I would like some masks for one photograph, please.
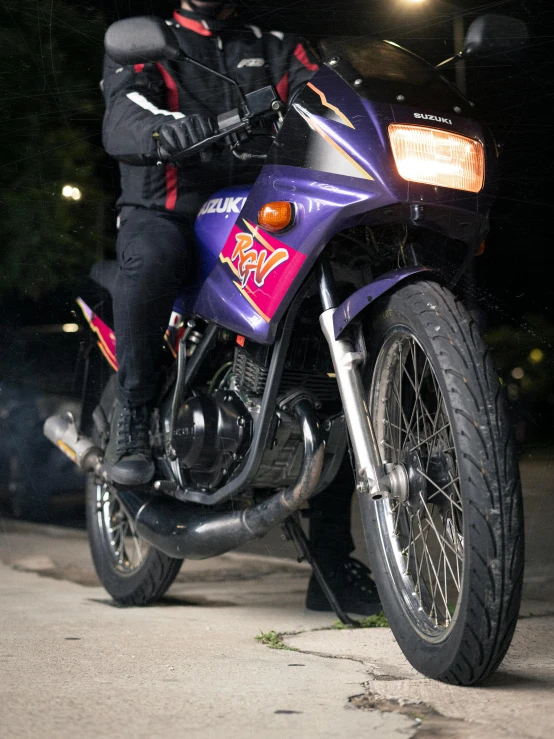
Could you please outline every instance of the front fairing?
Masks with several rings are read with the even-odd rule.
[[[384,96],[369,83],[357,87],[338,73],[342,71],[339,63],[335,67],[323,66],[293,105],[280,134],[272,149],[266,166],[293,166],[327,174],[349,176],[360,187],[372,195],[384,196],[390,204],[442,204],[482,216],[488,214],[497,186],[496,151],[490,133],[473,115],[470,104],[450,96],[451,108],[438,99],[431,104],[417,103],[402,84],[397,85],[398,94]],[[403,123],[455,132],[479,141],[484,145],[486,158],[486,178],[483,189],[478,194],[406,181],[398,175],[389,140],[388,127],[392,123]],[[452,234],[453,238],[470,241],[471,233],[467,238],[460,234]],[[374,93],[379,99],[369,98]],[[445,81],[445,91],[450,91]]]
[[[471,116],[472,107],[444,83],[446,103],[438,99],[433,107],[419,105],[411,88],[398,82],[398,92],[389,84],[380,86],[359,78],[348,64],[329,60],[314,76],[292,105],[261,172],[219,256],[219,262],[204,284],[195,307],[196,312],[260,343],[273,342],[278,323],[300,285],[309,273],[321,251],[334,235],[345,228],[362,223],[406,222],[437,231],[471,246],[480,243],[488,231],[488,214],[496,186],[496,159],[494,146],[482,125]],[[394,123],[410,123],[453,131],[481,141],[486,151],[486,178],[484,188],[477,194],[405,181],[398,175],[388,137],[388,125]],[[245,237],[253,237],[254,258],[280,249],[284,257],[266,282],[256,283],[253,274],[239,273],[236,246]],[[295,205],[296,216],[293,228],[272,237],[257,226],[258,211],[265,203],[277,200],[292,201]],[[279,300],[273,299],[278,288]]]

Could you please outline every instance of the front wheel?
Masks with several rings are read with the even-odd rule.
[[[501,391],[486,347],[465,308],[447,289],[429,281],[405,286],[384,299],[372,319],[366,334],[371,359],[366,378],[369,407],[383,461],[400,466],[401,482],[394,496],[377,502],[361,494],[362,516],[371,564],[386,615],[400,647],[413,666],[428,677],[459,685],[477,684],[491,674],[503,658],[511,642],[519,611],[523,573],[523,512],[517,459]]]

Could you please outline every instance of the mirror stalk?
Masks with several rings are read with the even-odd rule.
[[[178,61],[183,61],[194,65],[224,80],[233,86],[237,91],[240,97],[246,115],[250,115],[250,112],[245,94],[239,84],[232,78],[219,72],[188,56],[182,51],[177,58]]]
[[[435,66],[436,69],[440,69],[452,66],[456,62],[464,59],[464,55],[463,52],[459,52],[451,57],[450,57],[436,65]]]

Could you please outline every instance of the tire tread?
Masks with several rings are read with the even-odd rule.
[[[520,481],[513,435],[510,430],[502,391],[492,364],[490,349],[485,346],[477,327],[460,300],[444,287],[428,280],[399,288],[387,301],[387,308],[400,310],[404,304],[403,315],[413,314],[436,353],[458,428],[460,474],[464,477],[469,504],[465,513],[472,531],[465,564],[469,585],[466,609],[461,626],[463,630],[455,659],[434,677],[448,683],[469,685],[481,682],[489,676],[502,660],[509,646],[517,620],[521,595],[524,539]],[[436,319],[428,319],[431,305]],[[409,643],[407,636],[402,642]]]

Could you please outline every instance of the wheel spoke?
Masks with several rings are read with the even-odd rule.
[[[423,505],[427,514],[427,520],[429,520],[430,526],[435,534],[438,543],[442,551],[446,555],[445,545],[453,552],[456,557],[460,556],[456,550],[438,531],[434,522],[430,511],[423,499],[422,500]],[[448,558],[446,560],[449,564],[450,573],[459,591],[460,589],[460,584],[455,579],[455,575],[453,571]],[[464,559],[461,556],[460,559]]]
[[[404,410],[400,405],[400,401],[397,392],[395,388],[393,388],[393,392],[395,395],[399,409],[406,427],[405,429],[401,429],[406,433],[406,439],[411,436],[413,436],[412,427],[412,420],[414,419],[407,420]],[[396,428],[400,429],[401,428],[394,424],[389,420],[389,424]],[[402,447],[401,441],[398,449],[399,455]]]
[[[445,492],[445,488],[443,488],[436,484],[430,477],[420,470],[420,474],[430,483],[433,485],[436,490],[436,492],[429,496],[429,500],[436,495],[440,493],[446,498],[452,501],[455,506],[462,512],[463,512],[462,506],[458,503],[454,502],[450,495]],[[458,478],[451,480],[446,487],[453,485],[460,479]]]
[[[98,482],[97,500],[102,504],[99,514],[99,520],[105,541],[113,559],[113,563],[116,569],[125,574],[129,574],[139,568],[145,562],[145,554],[148,548],[137,534],[133,524],[121,506],[116,494],[111,491],[107,486],[102,483]]]
[[[435,437],[445,429],[450,428],[450,424],[446,422],[446,424],[426,438],[420,441],[416,446],[412,448],[412,451],[415,451],[419,448],[424,444],[428,444],[429,441]]]
[[[377,436],[385,459],[404,466],[408,472],[408,490],[399,497],[376,504],[378,512],[388,510],[386,515],[377,514],[384,544],[397,553],[389,563],[391,570],[397,566],[406,591],[404,598],[414,600],[413,617],[425,630],[445,630],[451,628],[461,591],[464,568],[463,523],[463,510],[455,441],[448,410],[430,357],[409,329],[399,327],[385,342],[377,359],[371,408]]]

